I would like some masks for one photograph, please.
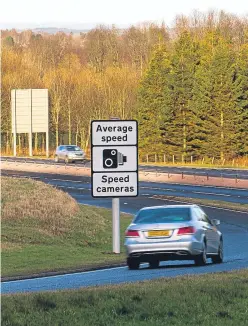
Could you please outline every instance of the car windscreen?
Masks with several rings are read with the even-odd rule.
[[[158,208],[154,209],[147,209],[139,211],[139,212],[133,222],[133,223],[140,224],[161,223],[172,223],[188,221],[191,219],[190,214],[190,209],[188,208]]]
[[[67,146],[65,147],[67,151],[81,151],[80,147],[76,146]]]

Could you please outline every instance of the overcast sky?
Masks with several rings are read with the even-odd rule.
[[[164,21],[167,25],[171,25],[174,19],[177,14],[189,14],[195,9],[202,11],[206,11],[210,9],[224,10],[228,12],[240,15],[248,15],[248,0],[157,0],[66,0],[1,0],[0,19],[0,28],[7,28],[13,27],[20,28],[28,28],[34,26],[40,26],[69,27],[74,28],[82,24],[103,23],[107,24],[126,25],[147,21],[159,22]]]

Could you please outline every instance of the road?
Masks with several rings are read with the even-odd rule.
[[[144,165],[139,165],[139,170],[142,171],[154,172],[161,173],[180,174],[184,173],[186,175],[199,175],[213,177],[233,178],[244,179],[248,179],[248,169],[228,168],[211,168],[189,167],[166,166]],[[12,157],[2,157],[1,160],[4,161],[8,160],[10,162],[24,162],[49,164],[53,165],[55,164],[54,160],[50,159],[21,158],[21,157],[14,158]],[[83,162],[76,162],[76,166],[83,166],[90,167],[90,162],[91,161],[87,160]],[[75,162],[67,165],[70,166],[75,166]],[[58,164],[64,165],[64,162],[59,162]]]
[[[194,198],[226,201],[231,203],[248,204],[248,189],[234,188],[229,188],[210,186],[166,183],[146,182],[139,182],[139,197],[152,198],[163,195],[189,198]],[[111,200],[103,199],[96,200],[91,197],[91,192],[90,177],[80,177],[76,176],[52,174],[28,172],[2,170],[2,175],[29,177],[41,180],[59,188],[67,192],[79,202],[94,205],[99,203],[105,207],[110,207],[111,203]],[[125,202],[124,198],[121,203]]]
[[[71,289],[90,286],[112,284],[117,284],[125,282],[132,282],[152,279],[162,277],[173,277],[181,275],[208,273],[233,270],[235,269],[248,268],[248,213],[235,211],[226,209],[218,209],[207,206],[202,207],[211,218],[216,218],[222,220],[219,229],[223,232],[225,257],[223,264],[215,265],[209,262],[207,266],[203,267],[195,267],[192,261],[186,261],[182,262],[178,261],[161,263],[161,266],[157,269],[150,269],[144,263],[138,271],[130,271],[125,267],[120,267],[88,272],[76,273],[16,281],[2,282],[2,293],[32,292],[39,291],[45,291],[63,289]],[[198,198],[216,198],[227,201],[242,202],[248,203],[248,189],[228,189],[217,187],[211,187],[180,185],[174,185],[140,182],[140,196],[136,198],[127,198],[121,200],[121,211],[135,214],[140,207],[167,204],[175,204],[179,202],[156,199],[157,194],[164,194],[168,192],[171,194],[179,193],[185,197],[194,195]],[[80,181],[77,177],[61,175],[48,175],[33,173],[28,175],[38,179],[40,179],[61,188],[68,192],[81,203],[86,204],[105,207],[111,207],[111,199],[92,199],[90,193],[90,179],[86,177],[81,177]],[[27,173],[9,171],[8,173],[12,173],[22,175],[27,175]]]

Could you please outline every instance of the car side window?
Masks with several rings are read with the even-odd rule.
[[[203,214],[204,221],[211,225],[212,225],[211,221],[208,217],[204,211]]]
[[[196,208],[194,208],[194,214],[196,217],[198,221],[202,221],[202,214],[200,209]]]
[[[211,224],[211,221],[210,220],[204,211],[203,212],[200,208],[196,208],[195,210],[198,221],[207,222],[205,223]]]

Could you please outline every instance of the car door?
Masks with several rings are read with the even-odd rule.
[[[63,160],[64,159],[64,155],[65,151],[64,152],[65,147],[64,146],[60,146],[59,149],[59,155],[58,155],[60,160],[61,158]]]
[[[218,244],[217,246],[218,240],[218,235],[217,231],[216,226],[213,225],[211,221],[208,217],[206,213],[202,210],[201,209],[202,215],[203,226],[206,231],[207,241],[208,246],[207,251],[209,253],[216,253],[218,250]]]
[[[211,236],[211,225],[209,225],[208,221],[205,216],[205,213],[198,207],[197,206],[194,210],[198,221],[202,230],[203,234],[205,235],[207,246],[207,251],[208,253],[212,252],[213,248],[212,249]]]

